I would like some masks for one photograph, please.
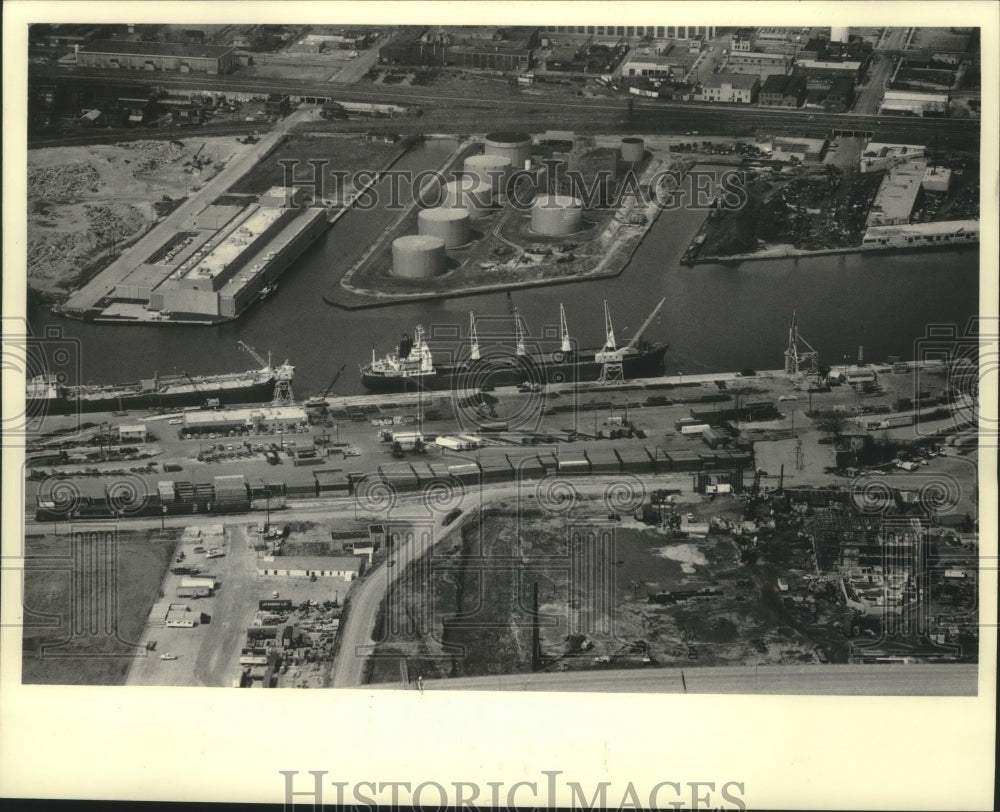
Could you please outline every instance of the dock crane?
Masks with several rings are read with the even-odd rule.
[[[287,359],[278,367],[272,366],[270,351],[266,360],[249,345],[238,339],[238,345],[249,354],[261,367],[261,371],[270,371],[275,381],[275,386],[272,405],[288,405],[294,402],[291,383],[294,373],[294,367],[288,363]]]
[[[514,322],[516,341],[516,355],[520,357],[527,355],[522,319],[516,306],[513,302],[511,295],[508,291],[507,298],[509,308]]]
[[[602,369],[597,383],[606,384],[624,382],[623,364],[626,359],[635,352],[636,347],[652,320],[657,316],[665,302],[664,296],[626,345],[619,348],[616,341],[608,303],[604,301],[606,341],[601,350],[595,354],[595,361],[602,364]]]
[[[328,397],[333,388],[337,382],[342,373],[346,367],[346,363],[338,369],[330,383],[327,387],[322,396],[324,398]]]
[[[478,337],[476,329],[476,320],[474,311],[470,311],[470,360],[475,361],[480,360],[480,351]]]

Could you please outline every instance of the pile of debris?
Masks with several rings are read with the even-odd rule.
[[[99,246],[117,243],[130,238],[143,229],[147,223],[139,209],[130,205],[122,204],[116,206],[94,205],[87,205],[85,209],[90,225],[90,232]]]
[[[30,169],[28,174],[27,187],[29,201],[35,199],[50,201],[55,200],[69,200],[77,198],[85,191],[95,192],[104,184],[97,170],[92,166],[85,163],[73,163],[60,166]]]
[[[175,161],[187,151],[182,142],[172,141],[138,140],[138,141],[120,143],[116,146],[135,152],[133,176],[137,176],[154,171],[165,164]]]
[[[27,274],[32,279],[50,279],[61,276],[67,265],[84,261],[90,249],[89,245],[76,234],[63,232],[37,231],[29,231],[27,251]]]

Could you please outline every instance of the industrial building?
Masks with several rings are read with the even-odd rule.
[[[809,29],[792,27],[764,27],[750,32],[750,40],[751,47],[744,49],[761,52],[783,54],[794,56],[800,51],[807,41]],[[747,41],[745,37],[741,37],[741,44]]]
[[[272,576],[321,578],[339,578],[349,583],[359,576],[363,562],[354,555],[347,557],[330,557],[268,556],[260,558],[257,567],[257,576]]]
[[[920,161],[924,160],[926,148],[922,145],[893,144],[870,142],[865,146],[860,158],[860,172],[865,173],[882,171],[896,165],[913,161]]]
[[[544,26],[541,30],[549,33],[586,34],[598,36],[619,37],[642,37],[647,36],[659,39],[679,39],[684,40],[699,37],[710,39],[715,37],[716,26],[626,26],[614,25],[612,26]]]
[[[220,410],[209,410],[185,412],[183,418],[183,431],[187,433],[200,434],[259,428],[280,430],[291,425],[302,426],[308,425],[308,419],[304,408],[300,406],[272,406],[266,407]]]
[[[785,75],[791,70],[792,59],[789,55],[758,52],[740,52],[730,54],[725,66],[727,70],[734,72],[751,73],[773,75]]]
[[[534,50],[537,45],[537,29],[516,29],[496,30],[487,38],[479,28],[452,28],[426,31],[414,39],[391,42],[379,50],[379,64],[449,67],[507,73],[522,73],[534,65]]]
[[[778,74],[771,74],[764,82],[759,91],[759,106],[796,108],[800,106],[806,97],[806,82],[803,76],[789,76]]]
[[[949,100],[949,93],[935,93],[894,90],[886,90],[879,109],[880,114],[895,114],[921,116],[943,116],[947,115]]]
[[[924,191],[944,194],[948,192],[951,186],[952,170],[945,167],[938,167],[930,166],[926,170],[920,186]]]
[[[672,65],[670,61],[663,58],[645,56],[640,58],[630,60],[622,65],[621,76],[626,77],[670,78],[675,71],[683,72],[683,70]]]
[[[796,59],[795,64],[796,72],[806,77],[808,81],[817,81],[831,82],[837,78],[844,77],[852,79],[855,84],[860,83],[863,75],[863,63],[859,61],[840,61]]]
[[[210,205],[198,217],[194,230],[174,233],[159,250],[137,267],[115,287],[112,298],[122,302],[142,304],[147,310],[209,318],[231,318],[238,315],[256,300],[265,286],[274,282],[330,225],[324,208],[308,208],[302,205],[301,190],[291,195],[285,187],[276,187],[260,197],[258,203],[246,206]]]
[[[748,74],[736,74],[723,71],[709,77],[699,90],[698,99],[702,101],[713,102],[751,104],[756,102],[760,84],[759,76]]]
[[[826,139],[793,138],[789,137],[778,137],[773,139],[771,157],[775,160],[797,160],[804,163],[817,163],[822,161],[828,143]]]
[[[927,166],[923,160],[893,166],[885,175],[870,209],[866,223],[867,227],[908,224],[921,192],[921,186]]]
[[[116,40],[97,40],[80,48],[76,58],[80,67],[167,71],[175,71],[185,73],[225,74],[231,72],[236,66],[235,48],[231,46],[209,46],[203,45]]]
[[[862,247],[868,249],[922,247],[973,244],[979,241],[980,224],[978,220],[962,220],[925,223],[919,223],[868,227],[863,239]]]

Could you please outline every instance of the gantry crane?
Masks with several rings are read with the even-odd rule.
[[[604,301],[606,341],[601,350],[595,356],[595,361],[602,364],[602,369],[597,383],[608,384],[624,381],[623,364],[629,355],[633,354],[646,329],[662,308],[665,301],[664,296],[626,345],[618,349],[616,341],[608,303]]]
[[[269,370],[275,378],[275,387],[271,405],[288,405],[294,403],[294,398],[292,390],[292,380],[294,373],[294,367],[288,363],[287,358],[277,369],[272,365],[270,350],[266,360],[249,345],[238,339],[238,345],[250,355],[260,365],[262,370]]]

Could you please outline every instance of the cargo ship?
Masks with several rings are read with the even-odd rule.
[[[43,374],[27,380],[26,412],[32,415],[53,415],[126,410],[270,402],[273,398],[276,387],[280,384],[290,386],[295,367],[286,362],[273,366],[269,356],[266,360],[242,342],[238,342],[261,364],[258,369],[213,375],[193,376],[185,373],[141,379],[131,383],[104,385],[97,384],[63,385],[54,374]]]
[[[607,302],[604,302],[606,341],[600,349],[577,349],[570,338],[564,308],[560,305],[560,349],[550,352],[528,352],[521,320],[516,308],[513,312],[516,340],[514,352],[492,352],[481,354],[475,324],[475,313],[470,314],[470,338],[467,357],[456,362],[436,363],[422,326],[418,325],[412,339],[405,333],[394,352],[376,360],[374,348],[372,361],[360,369],[363,386],[373,392],[391,392],[433,390],[476,390],[484,387],[621,380],[662,375],[668,343],[651,343],[643,339],[643,334],[666,300],[662,299],[628,343],[619,347],[615,338]]]

